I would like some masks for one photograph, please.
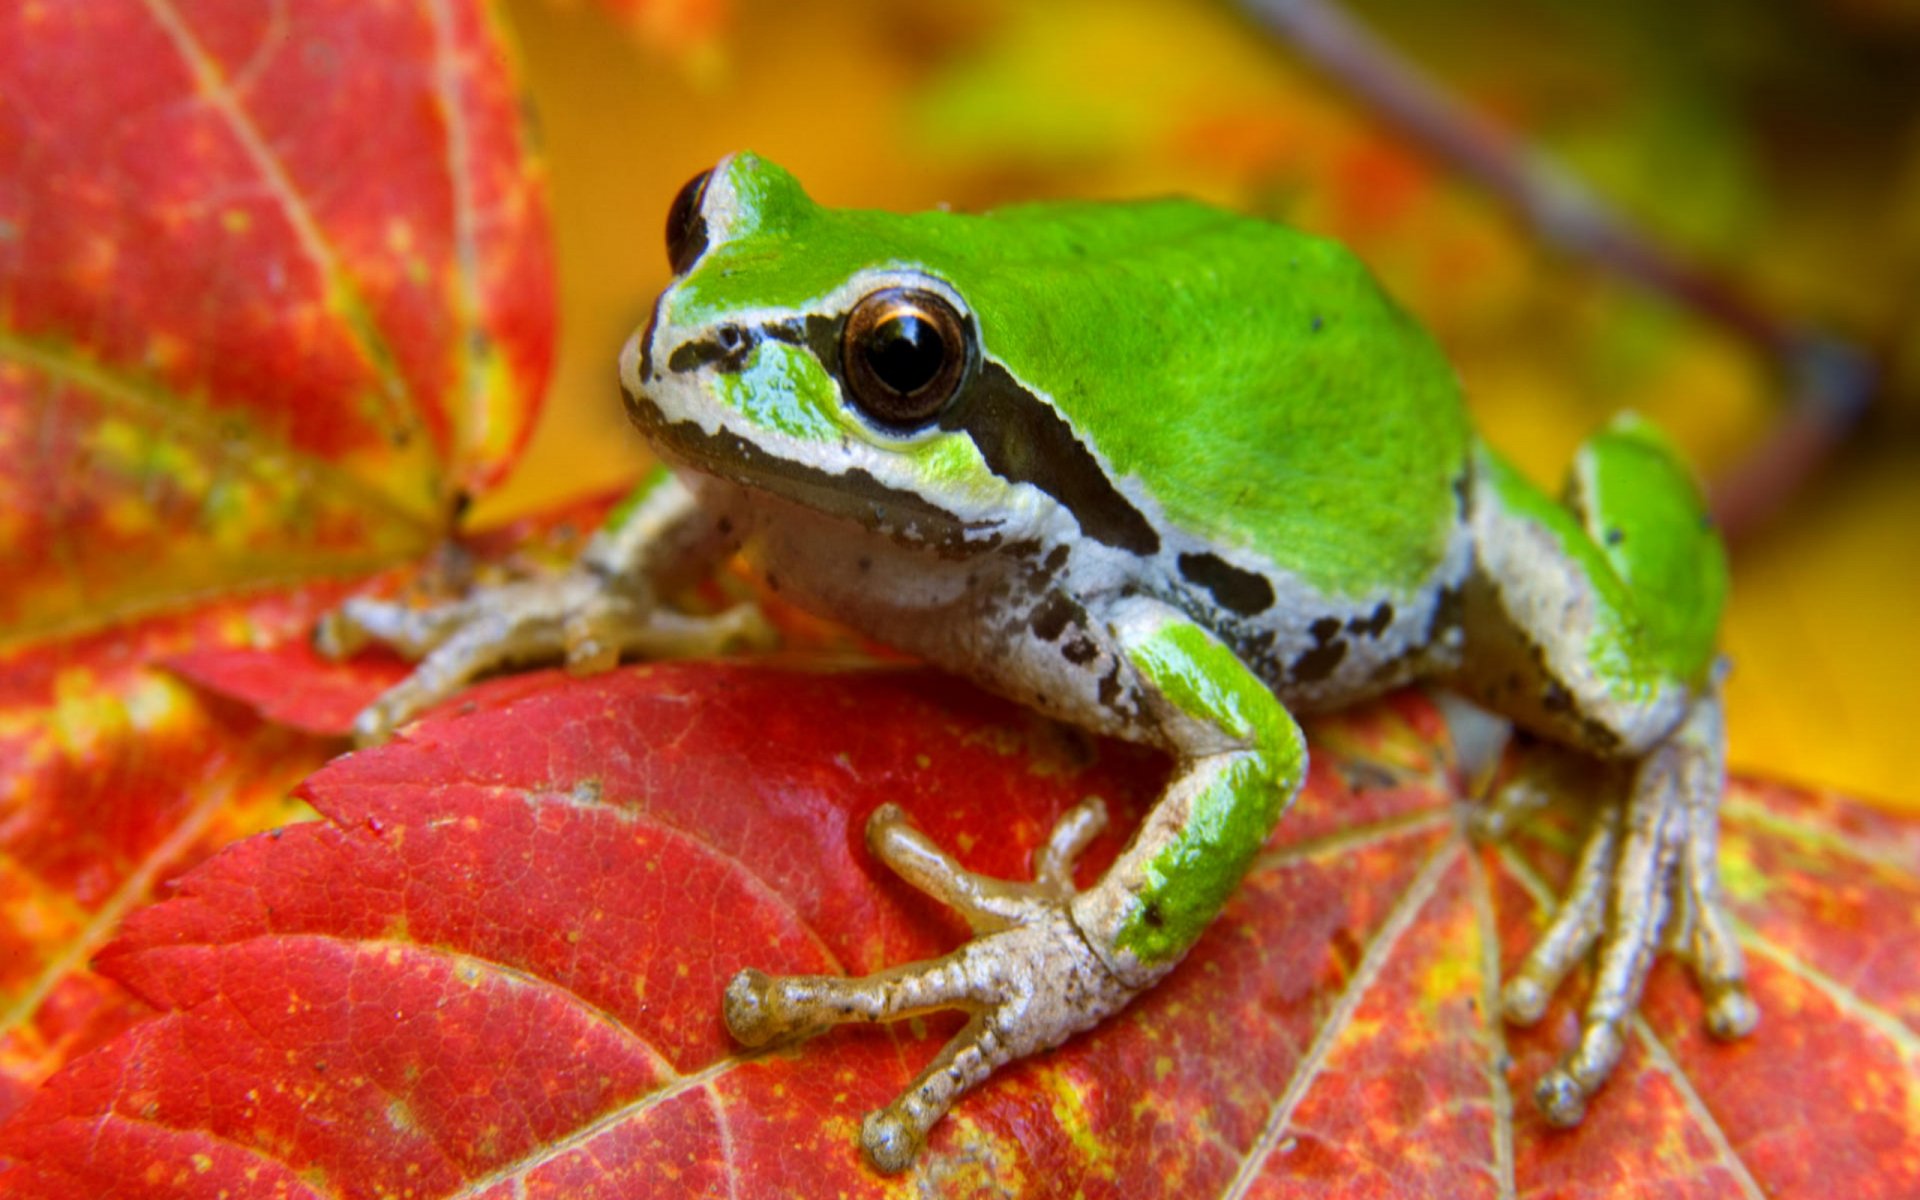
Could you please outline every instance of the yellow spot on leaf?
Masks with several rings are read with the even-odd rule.
[[[163,372],[176,368],[185,356],[189,347],[184,340],[165,332],[157,331],[149,333],[145,355],[148,365],[157,371]]]
[[[1112,1178],[1114,1170],[1110,1148],[1093,1134],[1094,1121],[1087,1109],[1081,1087],[1066,1072],[1056,1069],[1046,1069],[1038,1072],[1040,1084],[1050,1095],[1050,1107],[1061,1130],[1065,1132],[1088,1166],[1101,1177]],[[1098,1083],[1088,1083],[1089,1088],[1096,1087]]]

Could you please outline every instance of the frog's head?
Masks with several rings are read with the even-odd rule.
[[[1008,374],[982,346],[982,322],[951,267],[975,217],[838,210],[815,205],[785,170],[744,152],[727,158],[683,187],[670,212],[666,243],[676,278],[659,299],[648,327],[627,343],[620,368],[630,413],[657,448],[673,461],[909,541],[948,545],[991,537],[1029,536],[1060,513],[1044,489],[1022,484],[1023,465],[997,461],[1010,455],[1045,456],[1047,434],[1020,426],[1059,419],[1043,405],[1015,414]]]

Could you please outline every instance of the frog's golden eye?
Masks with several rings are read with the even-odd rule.
[[[684,273],[706,248],[707,236],[705,221],[701,213],[701,202],[712,171],[708,169],[694,176],[681,187],[669,209],[666,224],[666,245],[670,267],[676,276]]]
[[[906,428],[922,425],[939,413],[960,389],[971,355],[968,325],[949,302],[932,291],[891,286],[866,295],[852,310],[843,329],[841,353],[844,377],[854,403],[869,417],[883,426]]]

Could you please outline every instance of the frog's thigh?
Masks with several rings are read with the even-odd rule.
[[[742,972],[728,988],[724,1013],[735,1036],[752,1045],[819,1025],[851,1020],[890,1020],[935,1008],[958,1007],[973,1017],[894,1102],[868,1116],[861,1139],[876,1165],[894,1171],[908,1165],[926,1133],[956,1098],[1006,1063],[1053,1046],[1110,1016],[1171,969],[1218,912],[1299,783],[1305,768],[1305,745],[1291,717],[1230,651],[1185,618],[1149,602],[1130,603],[1109,625],[1110,646],[1123,662],[1121,704],[1135,710],[1131,731],[1169,745],[1179,757],[1174,777],[1126,850],[1099,883],[1076,896],[1071,886],[1071,860],[1098,829],[1097,804],[1072,810],[1037,856],[1034,883],[991,880],[964,870],[888,805],[876,812],[867,832],[870,848],[908,882],[959,910],[976,931],[975,939],[947,956],[851,979]]]
[[[1646,426],[1627,418],[1582,448],[1569,485],[1567,508],[1550,501],[1489,452],[1478,457],[1470,510],[1477,565],[1463,595],[1464,659],[1455,683],[1489,707],[1558,742],[1630,765],[1632,778],[1624,805],[1603,814],[1581,855],[1562,907],[1505,990],[1509,1018],[1536,1020],[1559,981],[1597,944],[1600,957],[1577,1048],[1542,1083],[1536,1097],[1551,1120],[1572,1124],[1621,1056],[1625,1022],[1631,1017],[1663,932],[1671,924],[1708,1001],[1708,1027],[1720,1036],[1737,1036],[1754,1023],[1742,962],[1717,890],[1717,807],[1724,780],[1722,725],[1717,691],[1711,681],[1713,638],[1725,589],[1724,557],[1686,471]]]
[[[1628,416],[1581,447],[1568,483],[1566,507],[1551,500],[1490,450],[1477,451],[1469,508],[1476,567],[1463,592],[1464,664],[1456,681],[1468,694],[1526,727],[1568,745],[1604,754],[1638,757],[1678,727],[1711,665],[1726,582],[1724,553],[1688,472],[1650,427]]]

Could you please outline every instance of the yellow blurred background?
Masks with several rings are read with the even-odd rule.
[[[1459,366],[1482,428],[1541,481],[1555,482],[1577,442],[1616,408],[1633,406],[1661,421],[1711,475],[1758,442],[1780,410],[1782,387],[1754,351],[1670,303],[1543,247],[1486,196],[1432,164],[1227,4],[1195,0],[850,1],[508,2],[548,164],[563,297],[560,355],[544,414],[518,473],[477,508],[479,521],[511,516],[632,479],[645,457],[618,404],[613,356],[668,279],[661,234],[668,202],[684,180],[728,151],[749,147],[791,168],[823,203],[893,208],[978,207],[1021,198],[1188,193],[1343,238],[1438,334]],[[1920,672],[1920,639],[1909,608],[1920,595],[1920,420],[1920,7],[1888,3],[1549,6],[1494,0],[1440,6],[1384,0],[1351,8],[1475,107],[1555,156],[1648,232],[1725,274],[1778,314],[1841,332],[1877,358],[1886,381],[1863,434],[1777,519],[1735,547],[1735,591],[1724,640],[1737,665],[1727,693],[1735,767],[1848,792],[1920,813],[1920,752],[1908,731],[1907,687]]]

